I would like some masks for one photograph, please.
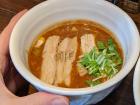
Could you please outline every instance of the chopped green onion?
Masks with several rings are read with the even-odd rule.
[[[105,49],[106,48],[104,42],[100,41],[98,41],[97,44],[98,49],[101,50]]]
[[[93,87],[101,83],[99,80],[94,81],[90,80],[87,80],[86,83],[91,87]]]
[[[96,81],[87,81],[87,82],[90,86],[94,86],[101,83],[100,79],[102,79],[99,77],[105,77],[106,75],[107,79],[109,79],[116,75],[119,71],[121,64],[122,66],[123,61],[117,50],[116,46],[113,41],[114,40],[110,39],[107,42],[107,46],[105,46],[104,42],[101,41],[97,42],[97,48],[93,48],[90,52],[85,54],[81,57],[79,62],[81,66],[82,67],[86,68],[86,69],[88,72],[88,74],[94,77]]]

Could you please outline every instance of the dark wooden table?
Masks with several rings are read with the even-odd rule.
[[[120,86],[105,99],[101,102],[96,105],[135,105],[133,95],[133,76],[134,68],[131,73],[123,80]],[[0,31],[4,30],[3,29],[8,23],[12,16],[13,16],[20,11],[26,8],[28,8],[28,9],[41,2],[46,1],[44,0],[0,0]],[[134,20],[136,23],[140,31],[140,14],[138,13],[136,14],[129,14]]]

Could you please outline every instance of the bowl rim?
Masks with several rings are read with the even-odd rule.
[[[14,39],[15,39],[14,35],[18,33],[17,32],[16,30],[22,25],[22,21],[35,10],[41,8],[42,6],[46,6],[54,2],[57,2],[57,0],[48,0],[50,1],[45,1],[41,3],[34,7],[25,14],[18,22],[14,28],[12,32],[12,34],[10,40],[10,46],[9,44],[10,53],[12,60],[14,64],[17,69],[18,72],[28,81],[40,90],[44,90],[49,92],[52,93],[63,95],[69,95],[73,96],[78,95],[84,95],[98,92],[106,89],[116,84],[122,80],[131,70],[135,63],[138,57],[140,50],[140,42],[139,33],[137,28],[132,19],[122,10],[118,7],[112,4],[107,1],[103,0],[97,0],[99,1],[93,0],[93,2],[95,1],[100,3],[104,3],[104,5],[109,5],[117,11],[121,13],[129,22],[129,23],[133,28],[134,33],[136,41],[135,43],[137,46],[135,50],[135,54],[133,54],[133,57],[130,57],[129,61],[125,67],[124,65],[124,70],[120,72],[115,76],[111,79],[104,83],[98,85],[94,87],[81,88],[77,89],[72,89],[59,87],[48,85],[50,84],[46,84],[40,80],[31,73],[25,68],[22,65],[21,67],[22,63],[17,59],[19,58],[15,57],[16,55],[14,51],[16,49],[14,45],[15,41]],[[131,61],[133,62],[130,62]]]
[[[140,93],[140,58],[139,58],[137,63],[136,66],[134,74],[133,83],[133,92],[134,96],[135,104],[138,105],[140,104],[140,98],[139,100],[140,95],[139,91]]]

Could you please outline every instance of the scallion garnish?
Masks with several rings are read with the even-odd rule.
[[[94,86],[101,83],[102,79],[107,78],[105,79],[109,79],[116,75],[119,71],[119,69],[123,62],[122,63],[122,59],[120,55],[117,50],[116,46],[113,41],[112,39],[109,39],[106,45],[105,46],[105,42],[99,41],[97,43],[97,48],[93,48],[89,53],[84,54],[81,58],[79,62],[82,67],[86,68],[86,71],[87,69],[89,75],[93,76],[96,79],[90,80],[87,81],[87,82],[90,86]]]

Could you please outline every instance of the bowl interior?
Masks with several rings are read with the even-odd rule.
[[[118,7],[114,6],[106,1],[102,0],[66,0],[55,0],[51,0],[42,3],[32,9],[26,14],[22,17],[14,29],[12,35],[10,42],[10,51],[12,59],[16,67],[21,75],[36,87],[39,89],[50,92],[65,95],[77,95],[93,93],[104,89],[109,87],[118,82],[126,76],[129,72],[135,63],[138,56],[140,46],[139,45],[139,34],[135,25],[131,19],[121,10]],[[37,36],[40,33],[45,29],[50,26],[58,22],[67,20],[71,20],[74,19],[82,19],[91,20],[101,24],[106,27],[114,33],[116,38],[122,46],[124,54],[124,65],[122,69],[115,77],[108,81],[92,88],[74,89],[67,89],[48,85],[42,82],[32,75],[29,70],[27,56],[29,48],[30,48],[33,41]]]

